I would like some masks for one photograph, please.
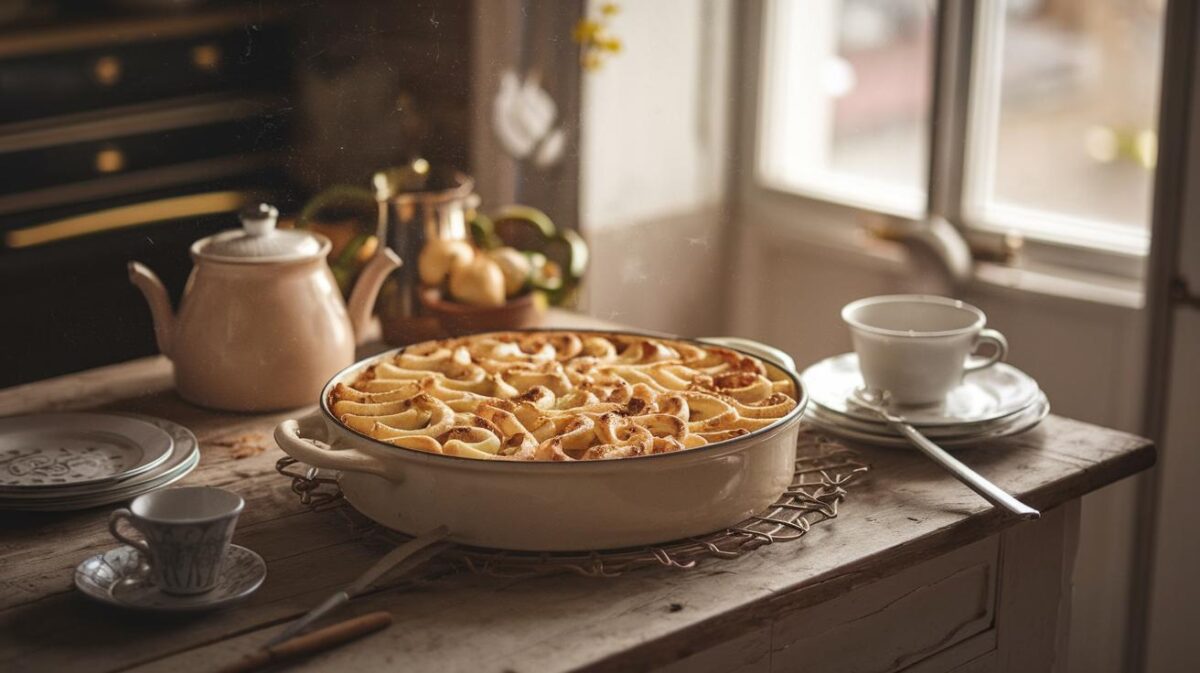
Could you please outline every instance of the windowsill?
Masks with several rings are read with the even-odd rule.
[[[998,234],[1017,232],[1030,239],[1069,247],[1090,249],[1130,257],[1143,257],[1148,254],[1150,239],[1148,230],[1121,224],[1048,213],[1039,210],[1008,205],[998,205],[980,212],[970,220],[975,227]]]
[[[803,248],[808,252],[856,265],[864,269],[896,273],[908,272],[907,256],[902,246],[893,242],[881,240],[870,235],[863,228],[815,220],[785,223],[774,222],[765,217],[749,219],[757,223],[749,226],[781,249]]]
[[[976,262],[972,284],[982,288],[1025,292],[1039,296],[1135,310],[1143,309],[1145,303],[1142,285],[1137,279],[1078,270],[1062,266],[1046,265],[1019,267],[990,262]],[[768,217],[751,217],[756,223],[751,227],[776,246],[801,248],[870,270],[901,274],[911,272],[904,247],[900,244],[875,238],[859,227],[849,226],[844,222],[781,222]]]
[[[925,209],[925,194],[914,189],[906,189],[878,181],[837,174],[831,171],[817,172],[804,176],[792,176],[791,180],[774,177],[766,174],[760,169],[755,179],[763,189],[800,198],[837,204],[907,219],[915,219],[921,217]]]
[[[1032,293],[1040,295],[1136,310],[1144,309],[1145,299],[1142,284],[1136,280],[1120,277],[1089,273],[1061,267],[1048,267],[1036,269],[1023,268],[988,262],[977,262],[974,271],[974,282],[993,287]]]

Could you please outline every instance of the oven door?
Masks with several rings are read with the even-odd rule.
[[[4,236],[4,249],[0,254],[0,304],[3,308],[3,347],[0,351],[0,387],[12,385],[156,353],[151,317],[142,295],[129,283],[126,266],[131,259],[143,262],[159,274],[177,305],[192,265],[188,250],[196,239],[236,225],[235,211],[253,200],[274,199],[279,195],[270,188],[247,189],[243,181],[239,188],[218,183],[195,189],[147,195],[58,212],[58,217],[44,217],[36,224],[9,230]]]

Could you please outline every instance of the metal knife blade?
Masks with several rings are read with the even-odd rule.
[[[447,526],[440,526],[417,537],[389,552],[344,589],[333,594],[315,608],[299,618],[281,632],[266,642],[262,647],[268,648],[292,638],[318,619],[366,589],[386,573],[421,551],[437,543],[442,542],[449,533]]]
[[[344,590],[351,598],[366,589],[395,566],[422,549],[443,540],[449,532],[447,526],[440,526],[398,547],[385,555]]]

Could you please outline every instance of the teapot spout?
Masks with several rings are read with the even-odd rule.
[[[129,262],[127,266],[130,281],[141,290],[149,305],[153,321],[156,339],[160,351],[168,357],[172,356],[170,350],[175,318],[166,289],[160,279],[147,267],[137,262]]]
[[[400,267],[403,261],[389,247],[381,247],[380,251],[374,256],[361,273],[350,295],[347,308],[352,327],[357,339],[361,340],[369,323],[374,305],[383,283],[391,272]]]

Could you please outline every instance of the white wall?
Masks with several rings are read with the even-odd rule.
[[[593,257],[587,284],[587,310],[594,315],[645,328],[694,335],[712,332],[722,325],[722,240],[729,147],[728,53],[731,30],[731,3],[727,0],[635,0],[621,3],[621,12],[611,23],[612,33],[621,39],[625,48],[596,71],[585,75],[582,94],[580,176],[581,228],[592,246]]]

